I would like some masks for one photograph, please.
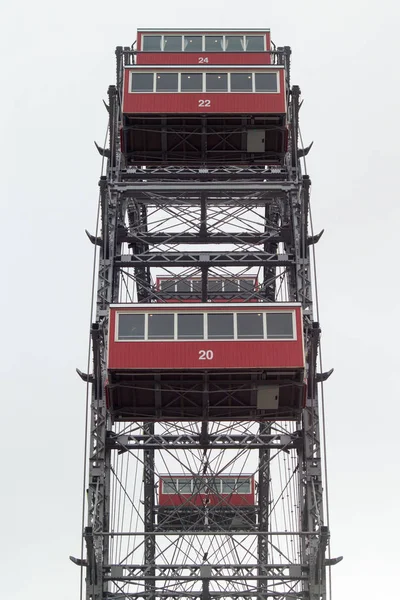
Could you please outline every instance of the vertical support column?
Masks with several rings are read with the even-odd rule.
[[[325,570],[323,558],[328,533],[324,525],[323,512],[322,471],[320,445],[319,411],[316,380],[316,368],[319,330],[313,325],[311,273],[308,240],[308,219],[310,188],[311,182],[307,175],[301,176],[298,148],[299,128],[300,90],[298,86],[293,86],[290,110],[290,154],[291,158],[290,167],[292,176],[298,183],[298,192],[289,195],[293,244],[292,252],[295,256],[295,273],[290,273],[290,300],[301,302],[304,313],[304,332],[306,343],[308,390],[308,395],[302,417],[303,444],[299,456],[299,472],[301,473],[300,516],[302,531],[315,532],[315,535],[301,537],[301,563],[309,565],[308,578],[303,584],[305,593],[310,600],[320,600],[326,598]],[[285,51],[286,61],[289,55]]]
[[[268,535],[269,526],[269,507],[270,485],[270,451],[269,447],[261,447],[259,451],[259,474],[258,491],[259,513],[259,533],[264,532]],[[258,592],[260,598],[265,598],[267,594],[268,580],[268,570],[266,565],[268,564],[268,547],[269,539],[267,535],[258,535],[258,575],[262,578],[258,580]],[[260,436],[265,435],[270,435],[271,431],[271,423],[260,423],[259,432]]]
[[[321,534],[327,530],[323,525],[323,507],[322,478],[319,431],[318,401],[316,395],[312,398],[308,398],[306,407],[303,414],[303,472],[302,483],[303,487],[302,506],[302,525],[304,531],[315,531],[315,535],[304,538],[303,547],[303,561],[309,564],[309,572],[308,591],[310,600],[319,600],[326,597],[325,582],[318,565],[321,545]]]
[[[302,184],[298,200],[293,208],[293,218],[296,224],[298,239],[298,248],[296,254],[297,283],[298,301],[301,302],[303,309],[306,313],[309,323],[312,319],[312,301],[311,278],[311,273],[309,253],[309,247],[307,242],[308,218],[310,190],[311,182],[308,176],[302,177]]]
[[[208,132],[207,131],[207,120],[206,118],[202,118],[202,126],[201,145],[202,159],[206,165],[207,149],[208,151],[207,136]]]
[[[207,199],[206,195],[202,192],[200,200],[200,216],[199,233],[199,237],[205,240],[207,239],[208,232],[207,229]],[[201,302],[207,302],[208,298],[208,267],[202,265],[201,270]]]
[[[292,218],[296,233],[296,284],[298,299],[302,304],[304,313],[304,330],[306,345],[308,386],[306,403],[302,417],[303,446],[299,456],[299,466],[301,477],[300,517],[303,531],[315,532],[315,535],[305,536],[301,540],[302,563],[309,565],[308,578],[304,585],[310,600],[320,600],[326,598],[325,570],[323,560],[326,544],[327,531],[324,525],[321,453],[320,442],[319,409],[316,379],[316,369],[320,330],[317,323],[313,323],[311,273],[309,250],[307,241],[310,179],[304,175],[297,199],[293,198],[292,211]]]
[[[107,351],[106,342],[108,334],[108,310],[111,303],[118,301],[119,283],[119,272],[114,263],[115,254],[121,252],[117,239],[118,226],[124,221],[124,205],[120,202],[118,194],[111,194],[108,185],[112,179],[118,142],[115,133],[118,121],[118,107],[115,101],[115,93],[110,93],[110,141],[111,147],[107,178],[102,176],[99,183],[100,189],[101,241],[99,253],[98,281],[96,311],[96,320],[91,329],[93,350],[93,382],[91,404],[88,488],[88,525],[85,530],[88,569],[87,576],[87,598],[91,600],[103,600],[108,591],[108,585],[104,580],[104,565],[109,563],[109,537],[102,534],[109,531],[110,514],[110,494],[111,450],[106,448],[106,434],[110,426],[105,395],[105,386],[107,378]]]
[[[155,518],[155,469],[154,450],[146,449],[143,456],[144,498],[144,528],[145,534],[154,532]],[[156,541],[154,535],[145,535],[144,548],[144,561],[147,577],[155,577],[155,553]],[[147,600],[155,600],[155,579],[147,579],[145,585],[145,589],[147,593]],[[150,436],[154,435],[155,428],[153,423],[144,423],[143,428],[144,435]]]
[[[317,323],[312,327],[308,329],[307,333],[309,348],[308,356],[309,372],[308,395],[305,408],[303,412],[303,447],[300,456],[300,465],[302,476],[301,482],[302,486],[301,506],[302,527],[304,531],[315,532],[315,535],[302,538],[302,562],[309,564],[309,578],[306,584],[306,589],[309,594],[310,600],[318,600],[326,598],[326,589],[324,559],[325,550],[329,533],[324,525],[322,474],[319,419],[318,395],[316,381],[316,367],[319,336],[320,331]]]
[[[134,197],[128,200],[128,205],[127,210],[130,233],[134,234],[147,232],[147,211],[146,206],[137,202]],[[135,267],[135,277],[137,297],[137,302],[147,302],[151,297],[151,288],[149,267],[144,266]],[[149,244],[143,241],[136,240],[133,244],[130,245],[134,253],[138,254],[149,250]]]
[[[276,288],[277,282],[276,278],[277,276],[276,267],[267,264],[263,269],[264,282],[265,290],[264,289],[265,296],[265,300],[269,302],[276,302]],[[278,231],[279,227],[280,215],[277,205],[273,202],[265,204],[265,223],[264,227],[266,231],[270,230],[273,225]],[[277,252],[278,248],[277,242],[268,242],[264,244],[264,251],[273,254]]]
[[[102,532],[108,530],[109,516],[109,476],[110,472],[109,455],[105,444],[107,424],[107,414],[103,392],[103,381],[101,365],[103,344],[99,324],[95,323],[92,327],[92,332],[94,364],[92,399],[91,404],[89,475],[88,486],[88,526],[85,531],[88,558],[87,586],[87,597],[93,600],[102,600],[104,594],[107,590],[103,584],[103,564],[108,561],[108,538],[103,537]]]
[[[106,178],[101,178],[100,183],[100,196],[102,228],[102,244],[100,248],[96,319],[91,329],[93,349],[93,382],[91,404],[90,436],[88,487],[88,526],[85,533],[89,566],[87,576],[87,596],[92,600],[102,600],[104,594],[107,590],[103,580],[103,565],[108,562],[108,537],[103,537],[102,532],[108,531],[109,523],[110,452],[106,448],[107,412],[104,391],[106,376],[106,341],[108,328],[108,307],[115,297],[117,286],[113,267],[112,252],[115,246],[115,234],[116,214],[115,205],[108,196]]]
[[[200,442],[203,447],[203,452],[206,453],[207,448],[206,448],[209,443],[209,374],[205,373],[203,376],[203,382],[202,405],[202,418],[200,438]]]
[[[211,600],[210,591],[210,586],[211,568],[207,565],[203,565],[200,570],[201,579],[202,583],[202,590],[201,597],[200,595],[201,600]]]

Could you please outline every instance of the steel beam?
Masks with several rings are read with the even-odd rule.
[[[151,192],[155,193],[162,192],[173,192],[180,193],[184,192],[205,193],[211,195],[215,192],[222,192],[232,194],[237,192],[246,194],[251,196],[252,193],[263,192],[275,197],[292,192],[297,191],[297,185],[291,181],[285,182],[242,182],[241,180],[229,181],[222,182],[205,181],[184,182],[176,181],[172,181],[153,183],[144,181],[132,182],[117,182],[109,186],[113,191],[124,194],[134,194],[142,192]]]
[[[269,448],[274,449],[290,449],[297,448],[301,442],[300,434],[288,435],[209,435],[206,443],[202,443],[202,439],[201,435],[197,436],[185,435],[132,435],[128,434],[114,435],[110,432],[107,439],[107,447],[121,451],[136,450],[149,447],[155,450],[170,449],[194,449],[198,448],[217,449],[265,449]]]
[[[204,234],[197,232],[147,233],[149,232],[133,231],[128,234],[119,234],[118,239],[121,243],[126,243],[131,244],[140,242],[154,246],[164,244],[241,244],[258,245],[270,243],[277,244],[284,241],[287,236],[282,233],[268,231],[251,233],[235,232],[215,232]]]
[[[155,267],[162,267],[166,266],[175,267],[187,267],[203,265],[213,267],[211,266],[228,267],[243,266],[247,267],[254,266],[262,266],[269,262],[277,267],[284,267],[294,265],[292,255],[280,254],[271,254],[263,252],[234,252],[228,253],[210,252],[206,252],[151,252],[140,254],[133,254],[123,255],[115,259],[115,263],[119,268],[124,267],[134,267],[140,265],[149,265]]]

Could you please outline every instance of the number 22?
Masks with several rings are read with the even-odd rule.
[[[205,99],[207,100],[198,100],[198,106],[201,107],[210,107],[211,105],[211,100]]]

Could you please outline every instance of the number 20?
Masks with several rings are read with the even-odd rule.
[[[207,99],[205,100],[199,100],[198,102],[198,106],[201,107],[210,107],[211,105],[211,101]]]
[[[213,351],[211,350],[200,350],[199,353],[199,360],[212,360],[213,358]]]

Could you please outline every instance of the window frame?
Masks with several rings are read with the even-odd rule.
[[[164,35],[159,33],[148,34],[146,33],[141,35],[141,52],[151,53],[156,52],[161,52],[163,51],[164,41]],[[160,50],[145,50],[143,49],[144,43],[144,38],[147,37],[159,37],[161,38],[160,43]]]
[[[279,71],[275,71],[271,70],[273,71],[254,71],[253,74],[253,93],[260,94],[279,94],[280,92],[280,77],[278,77],[278,75]],[[256,88],[256,74],[275,74],[276,76],[276,91],[257,91]]]
[[[287,340],[288,341],[297,340],[296,322],[295,313],[293,310],[292,317],[292,337],[268,337],[267,317],[267,313],[272,314],[288,314],[289,311],[281,310],[283,311],[275,311],[271,310],[264,313],[265,329],[265,340],[270,341],[283,341]]]
[[[204,341],[205,330],[204,329],[205,325],[204,312],[200,311],[195,312],[195,311],[183,311],[177,312],[174,321],[175,336],[174,339],[176,341]],[[179,337],[179,315],[203,315],[203,337],[193,338]]]
[[[201,490],[197,493],[205,495],[207,494],[211,495],[228,496],[235,494],[236,495],[249,495],[253,494],[253,477],[249,476],[221,475],[212,477],[212,486],[208,482],[209,478],[205,477],[200,477],[180,475],[173,475],[160,477],[161,485],[160,493],[163,495],[192,495],[196,493],[195,486],[196,479],[200,479],[205,481],[204,485],[202,485]],[[249,484],[248,492],[233,491],[227,492],[223,492],[223,485],[226,480],[235,480],[234,487],[237,488],[240,482],[244,481]],[[191,492],[179,492],[179,480],[189,480]],[[172,492],[165,491],[165,481],[169,485],[173,485],[176,491]]]
[[[193,484],[194,478],[190,476],[184,477],[186,476],[178,476],[177,479],[177,495],[192,495],[193,493]],[[181,492],[179,488],[179,483],[180,481],[184,481],[184,485],[186,485],[190,484],[190,491],[185,492]]]
[[[206,333],[207,337],[204,340],[212,342],[225,341],[236,341],[237,337],[236,316],[236,312],[227,310],[223,310],[219,311],[209,311],[205,312],[205,324],[207,328]],[[233,337],[215,337],[209,338],[208,323],[208,319],[209,315],[232,315],[232,329]]]
[[[192,35],[186,34],[182,34],[182,51],[183,53],[187,53],[192,52],[193,54],[201,52],[204,52],[204,47],[205,43],[204,38],[205,36],[202,34],[196,34]],[[188,37],[200,37],[201,39],[201,50],[196,50],[192,51],[188,50],[185,49],[185,38]]]
[[[182,71],[178,72],[178,87],[179,93],[185,93],[183,94],[191,93],[193,94],[204,93],[205,82],[204,73],[205,72],[196,73],[196,71],[191,71],[187,70],[189,71]],[[201,91],[186,90],[182,90],[182,75],[189,75],[187,74],[194,75],[199,74],[202,76],[201,79],[201,83],[202,83],[201,87]]]
[[[156,341],[154,342],[167,341],[177,341],[177,321],[176,314],[178,313],[159,311],[150,311],[145,313],[145,332],[146,334],[145,341],[151,342]],[[173,333],[173,337],[165,338],[162,337],[149,339],[148,334],[148,330],[149,316],[157,315],[171,315],[172,313],[174,317],[173,320],[173,325],[172,329]]]
[[[148,70],[143,71],[139,69],[136,73],[141,74],[152,74],[153,78],[153,87],[152,91],[136,91],[132,89],[133,81],[133,76],[135,73],[136,72],[132,70],[130,73],[129,88],[131,94],[148,94],[155,93],[156,91],[156,72]]]
[[[221,53],[226,51],[226,44],[225,35],[220,33],[216,33],[213,35],[210,33],[203,35],[203,52],[212,54]],[[221,43],[221,49],[219,50],[207,50],[206,47],[206,38],[214,38],[222,38]]]
[[[171,32],[171,33],[166,34],[162,34],[162,39],[161,44],[162,48],[161,52],[173,53],[180,52],[184,52],[184,38],[183,34],[175,34]],[[169,50],[165,50],[165,38],[167,37],[181,37],[181,50],[175,50],[171,51]]]
[[[160,492],[164,495],[177,495],[178,493],[178,478],[172,476],[167,479],[166,477],[161,478],[162,487],[162,491]],[[176,491],[172,492],[166,492],[164,488],[166,482],[168,486],[169,485],[174,485]],[[174,482],[173,484],[170,482]]]
[[[260,340],[267,341],[267,337],[266,320],[264,317],[265,312],[260,311],[256,312],[257,311],[243,311],[240,313],[236,312],[235,322],[236,324],[236,335],[235,339],[239,341],[253,340],[255,341]],[[238,337],[238,324],[237,315],[240,314],[254,314],[258,315],[261,314],[262,320],[262,337],[254,338],[256,337]]]
[[[221,494],[229,496],[234,495],[241,495],[239,496],[248,495],[252,495],[252,478],[244,476],[227,476],[221,479]],[[223,491],[223,483],[227,480],[234,480],[234,490],[230,491]],[[238,491],[238,487],[241,482],[246,482],[248,485],[248,490],[250,491],[242,492]]]
[[[174,94],[181,93],[181,72],[161,70],[154,73],[154,83],[153,85],[154,93],[159,94],[163,93],[164,94]],[[175,90],[157,90],[157,77],[163,75],[177,75],[177,89]]]
[[[266,50],[266,34],[246,34],[245,36],[244,34],[245,42],[245,52],[250,52],[254,53],[261,52],[265,52]],[[263,37],[263,50],[255,51],[248,51],[247,48],[247,38],[250,37]]]
[[[172,68],[153,71],[147,70],[139,70],[131,69],[130,72],[128,89],[130,94],[148,94],[152,93],[159,94],[177,94],[182,93],[186,94],[190,93],[195,94],[246,94],[273,94],[277,95],[281,93],[280,78],[279,76],[280,70],[273,70],[268,69],[263,71],[258,70],[254,71],[247,71],[243,69],[237,70],[220,70],[214,69],[210,70],[209,67],[201,65],[204,70],[193,69],[194,65],[188,65],[188,68],[176,70]],[[202,75],[202,91],[182,91],[182,74],[186,74],[190,72],[194,74],[198,73]],[[178,87],[176,91],[157,91],[157,75],[161,74],[173,74],[178,76]],[[273,74],[276,78],[276,91],[256,91],[255,76],[258,74]],[[153,74],[153,87],[152,91],[137,91],[132,89],[133,79],[134,74]],[[251,75],[252,90],[232,91],[231,86],[231,74],[247,74]],[[227,75],[227,90],[207,91],[207,74],[217,74]]]
[[[141,42],[141,48],[140,52],[172,52],[191,52],[184,49],[184,41],[185,37],[202,37],[202,49],[193,51],[193,53],[206,52],[214,53],[230,52],[227,48],[227,44],[226,37],[237,37],[242,38],[244,45],[243,52],[247,52],[247,37],[263,37],[263,49],[256,51],[250,51],[254,53],[259,52],[266,52],[267,32],[243,34],[228,33],[224,34],[216,32],[214,35],[210,32],[201,34],[197,33],[189,34],[191,33],[178,33],[171,32],[167,33],[142,33]],[[222,49],[217,51],[205,50],[205,38],[215,35],[222,38]],[[172,37],[170,36],[181,37],[181,51],[173,51],[165,50],[165,37]],[[148,51],[143,49],[145,37],[161,37],[160,50],[152,50]],[[240,51],[234,50],[233,53]]]
[[[234,476],[225,476],[225,477],[221,479],[221,494],[228,496],[229,496],[236,494],[238,492],[234,491],[237,484],[237,480],[238,478]],[[224,491],[224,484],[227,484],[228,481],[233,481],[233,487],[234,488],[229,491]]]
[[[287,341],[285,342],[297,341],[298,337],[297,333],[296,310],[293,308],[278,310],[253,309],[244,311],[237,310],[230,310],[224,307],[224,309],[218,310],[210,310],[202,311],[195,309],[184,311],[177,309],[176,311],[172,310],[160,311],[149,310],[145,311],[129,311],[117,310],[115,314],[114,342],[127,343],[136,343],[149,342],[153,343],[166,342],[198,342],[202,341],[217,342],[241,342],[245,341],[264,342],[278,342]],[[251,314],[257,314],[261,313],[263,316],[263,338],[238,338],[237,315],[242,313]],[[148,338],[148,317],[152,314],[174,314],[174,338]],[[119,314],[144,314],[145,318],[144,323],[144,338],[138,339],[119,338]],[[233,338],[208,338],[208,314],[228,313],[233,315]],[[178,339],[178,314],[203,314],[203,338],[192,338]],[[292,329],[293,333],[292,337],[268,338],[267,319],[267,315],[272,313],[287,314],[291,314],[292,320]]]
[[[254,87],[255,81],[255,76],[254,72],[244,71],[238,71],[234,70],[236,71],[232,71],[229,73],[228,82],[228,92],[231,93],[241,93],[239,94],[245,93],[249,94],[250,93],[255,93]],[[232,74],[237,75],[235,74],[246,75],[250,75],[251,83],[251,90],[238,90],[232,91]]]
[[[168,278],[161,279],[161,277],[158,281],[157,290],[160,293],[165,293],[165,291],[167,291],[167,293],[171,293],[172,292],[177,293],[177,283],[178,279]],[[170,283],[170,286],[168,286],[167,290],[164,290],[162,288],[164,282]]]
[[[119,311],[121,312],[117,313],[118,317],[116,320],[117,325],[116,330],[118,329],[118,339],[114,340],[116,341],[122,341],[120,342],[128,341],[132,342],[139,341],[145,341],[147,338],[146,326],[147,322],[146,314],[144,313],[139,312],[135,311],[127,312],[129,311]],[[142,315],[144,316],[143,337],[144,338],[137,338],[139,339],[131,338],[119,338],[119,332],[120,321],[119,316],[122,315],[127,315],[131,314]]]
[[[240,476],[242,477],[238,477],[236,482],[236,486],[239,486],[241,482],[246,483],[248,484],[249,488],[248,487],[249,491],[248,492],[244,492],[236,491],[236,494],[241,495],[248,495],[252,494],[252,478],[250,477],[244,477]]]
[[[236,53],[241,53],[246,52],[246,47],[247,45],[246,40],[246,36],[245,34],[241,34],[243,35],[231,33],[233,34],[225,34],[224,37],[224,52],[231,53],[229,52]],[[233,38],[231,37],[241,38],[242,42],[242,50],[235,50],[231,51],[227,49],[227,38]],[[265,43],[264,46],[265,48]]]
[[[212,94],[223,94],[230,93],[230,72],[228,71],[210,71],[206,70],[203,74],[203,93]],[[207,75],[225,75],[227,76],[226,83],[226,90],[207,90]]]

